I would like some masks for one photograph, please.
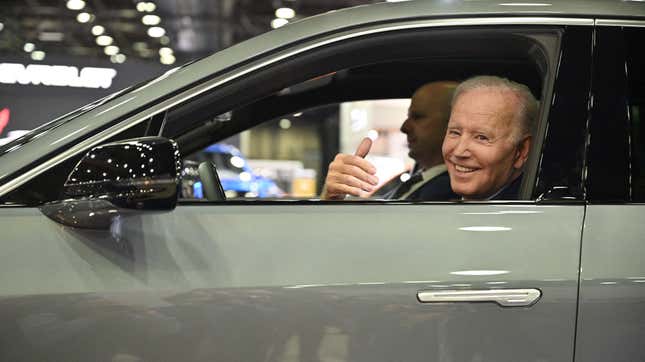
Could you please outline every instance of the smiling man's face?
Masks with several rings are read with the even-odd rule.
[[[460,95],[453,106],[442,148],[443,157],[447,166],[453,191],[466,199],[485,199],[494,194],[521,174],[521,169],[526,161],[530,144],[530,136],[519,137],[520,127],[514,116],[518,112],[519,100],[512,92],[488,87],[483,87],[466,91]]]

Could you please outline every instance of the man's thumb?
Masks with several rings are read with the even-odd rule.
[[[368,154],[372,145],[372,141],[369,137],[365,137],[361,142],[358,147],[355,153],[355,157],[356,156],[363,158]]]

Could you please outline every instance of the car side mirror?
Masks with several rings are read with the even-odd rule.
[[[145,137],[111,143],[95,147],[85,155],[72,171],[65,183],[61,200],[43,205],[41,209],[45,215],[62,224],[75,227],[91,229],[109,229],[115,219],[123,216],[145,212],[161,212],[173,210],[177,202],[180,188],[181,162],[177,144],[172,140],[161,137]]]

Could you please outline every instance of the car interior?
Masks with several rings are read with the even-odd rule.
[[[543,82],[547,73],[548,61],[543,49],[532,39],[520,34],[509,35],[507,31],[495,29],[488,33],[466,34],[462,31],[408,32],[400,34],[390,34],[356,43],[341,44],[282,62],[252,75],[247,76],[225,89],[218,89],[169,111],[162,135],[175,139],[179,144],[182,154],[189,154],[211,143],[216,142],[280,115],[295,112],[312,106],[358,100],[398,98],[408,98],[418,86],[434,80],[462,80],[474,75],[486,74],[503,76],[527,85],[534,93],[537,99],[541,98]],[[397,44],[397,51],[384,53],[390,43]],[[231,112],[230,117],[220,117]],[[418,46],[427,43],[427,48]]]
[[[522,36],[504,34],[494,30],[489,34],[479,34],[457,48],[447,45],[450,37],[417,32],[406,36],[398,35],[396,41],[400,46],[399,53],[393,57],[371,54],[366,55],[353,48],[335,50],[332,64],[324,59],[323,54],[316,54],[321,60],[298,59],[279,64],[267,74],[261,73],[241,81],[240,86],[252,82],[251,91],[240,94],[237,100],[248,99],[241,105],[227,109],[221,109],[221,95],[217,95],[217,105],[209,101],[218,91],[169,112],[163,133],[178,142],[182,155],[190,155],[209,145],[271,120],[322,105],[332,105],[352,101],[409,98],[416,88],[428,82],[440,80],[452,80],[459,81],[475,75],[485,74],[502,76],[527,85],[539,100],[542,96],[548,67],[546,57],[535,43]],[[330,150],[329,154],[321,156],[327,165],[339,150]],[[303,71],[297,73],[298,78],[290,72],[288,76],[281,71],[293,67]],[[434,45],[427,48],[417,49],[420,43]],[[341,65],[350,65],[341,69],[335,68]],[[185,120],[201,120],[189,123]],[[496,43],[494,49],[488,46]],[[387,39],[378,39],[381,43]]]

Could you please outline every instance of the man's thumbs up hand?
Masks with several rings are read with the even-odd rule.
[[[325,182],[324,190],[321,199],[340,200],[345,198],[347,194],[360,197],[373,190],[374,186],[378,184],[378,179],[375,175],[376,169],[372,164],[363,158],[369,153],[372,144],[372,140],[366,137],[360,143],[354,155],[344,154],[337,154],[333,161],[330,165]]]
[[[365,158],[369,152],[371,148],[373,142],[369,137],[365,137],[361,142],[357,148],[355,155],[361,158]]]

